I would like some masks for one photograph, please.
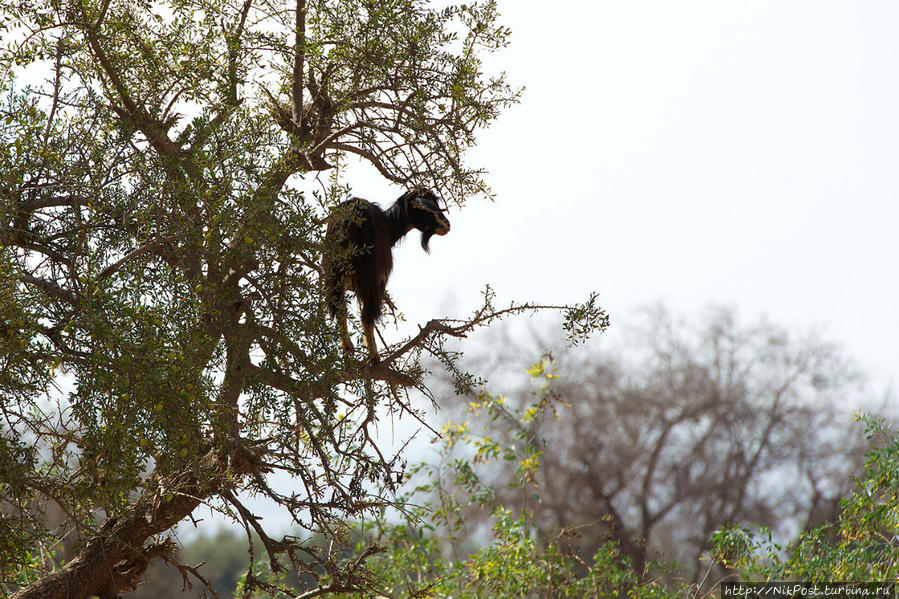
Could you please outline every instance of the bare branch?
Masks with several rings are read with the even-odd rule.
[[[40,289],[49,296],[65,301],[73,306],[77,304],[78,298],[76,294],[61,287],[56,282],[25,274],[20,275],[22,282],[36,287]]]
[[[295,31],[296,38],[295,42],[292,81],[292,98],[294,119],[299,122],[303,114],[303,89],[304,79],[303,75],[304,67],[305,50],[306,6],[306,0],[296,0]]]
[[[333,149],[348,152],[360,156],[368,161],[377,169],[380,174],[392,182],[401,184],[405,183],[409,180],[387,169],[378,157],[368,150],[349,144],[338,142],[332,142],[329,147]]]
[[[159,237],[141,246],[130,252],[114,263],[103,269],[98,276],[98,280],[102,280],[110,276],[119,270],[124,264],[130,260],[146,253],[163,243],[176,239],[183,234],[179,233],[163,237]]]

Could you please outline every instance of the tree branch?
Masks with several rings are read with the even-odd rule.
[[[124,112],[144,134],[157,151],[170,156],[177,156],[181,154],[180,149],[167,135],[161,123],[150,117],[143,108],[135,102],[121,78],[117,69],[103,49],[97,36],[97,29],[101,22],[110,1],[107,0],[102,9],[100,17],[93,26],[85,26],[84,32],[92,52],[103,72],[110,82],[124,105]],[[112,109],[121,114],[123,109],[112,104]]]
[[[22,282],[36,287],[40,289],[49,296],[62,300],[74,306],[78,301],[78,296],[73,292],[63,288],[56,283],[51,281],[30,275],[24,274],[20,275]]]
[[[159,237],[135,249],[114,263],[106,267],[98,276],[98,280],[102,280],[118,271],[126,262],[143,254],[155,248],[161,244],[176,239],[182,235],[179,233],[163,237]]]
[[[353,145],[340,142],[333,142],[329,144],[329,148],[355,154],[367,160],[377,169],[379,173],[387,179],[395,183],[404,184],[409,180],[405,177],[400,176],[392,172],[383,165],[379,158],[369,151]]]
[[[305,47],[306,5],[306,0],[296,0],[295,29],[295,33],[296,37],[295,42],[292,81],[292,93],[293,113],[295,121],[299,123],[303,117],[303,86],[304,82],[303,73],[304,69]]]

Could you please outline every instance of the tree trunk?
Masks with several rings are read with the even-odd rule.
[[[254,461],[252,452],[242,448],[229,454],[217,449],[212,449],[191,468],[162,480],[156,491],[147,491],[123,517],[108,519],[85,545],[76,557],[62,568],[14,594],[11,599],[85,599],[96,596],[102,599],[114,599],[120,590],[133,590],[139,582],[150,560],[172,550],[174,545],[168,541],[146,543],[155,535],[165,532],[196,509],[202,501],[231,487],[232,479],[227,474],[244,474],[252,470]]]

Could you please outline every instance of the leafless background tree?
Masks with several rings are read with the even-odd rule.
[[[578,532],[580,550],[587,558],[603,540],[616,539],[637,573],[650,575],[652,560],[679,562],[675,575],[697,582],[705,577],[710,566],[702,559],[714,530],[727,523],[769,527],[782,540],[836,517],[840,497],[846,492],[867,448],[862,428],[852,422],[852,410],[859,407],[866,383],[838,347],[812,335],[799,335],[764,320],[745,325],[732,309],[713,308],[691,320],[678,320],[662,308],[646,310],[635,327],[625,327],[620,350],[553,351],[557,375],[551,394],[568,406],[557,411],[558,418],[537,418],[529,426],[525,437],[543,450],[536,494],[502,484],[511,477],[509,461],[490,473],[497,503],[533,510],[535,526],[544,532],[570,526]],[[533,389],[522,383],[511,389],[490,383],[491,392],[504,394],[509,408],[507,438],[523,431],[511,412],[534,401]],[[493,368],[488,379],[508,381],[502,369]],[[508,355],[491,363],[509,365]],[[469,514],[473,523],[488,513]],[[510,343],[490,344],[492,352]],[[528,352],[532,362],[540,352]]]

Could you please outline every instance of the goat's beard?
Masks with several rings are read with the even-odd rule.
[[[428,231],[423,231],[421,235],[421,246],[423,250],[427,253],[429,253],[429,239],[436,233],[432,230]]]

